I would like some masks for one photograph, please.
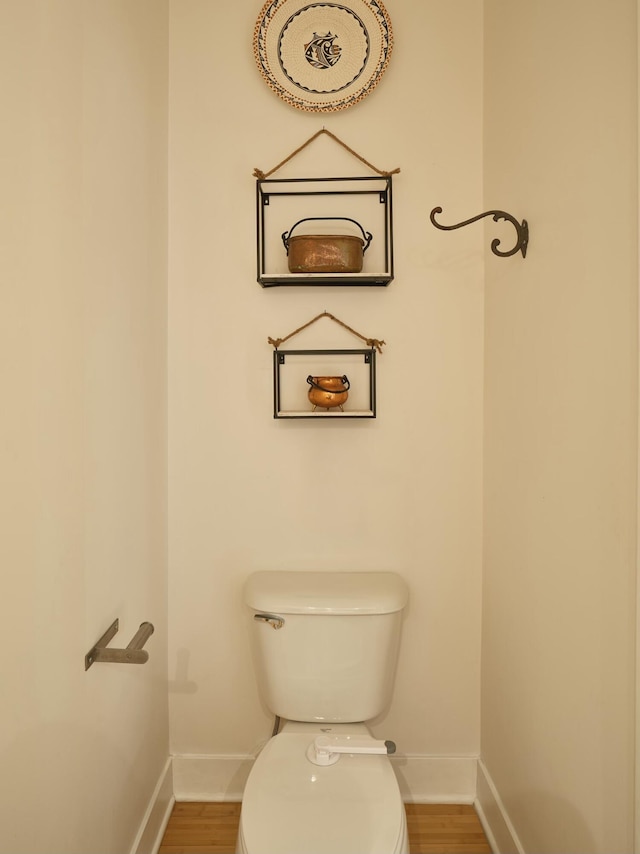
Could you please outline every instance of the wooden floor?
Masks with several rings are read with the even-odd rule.
[[[421,805],[407,804],[406,809],[411,854],[491,854],[491,850],[473,806],[459,805]],[[158,854],[234,854],[240,813],[240,803],[190,803],[175,803],[160,849]]]

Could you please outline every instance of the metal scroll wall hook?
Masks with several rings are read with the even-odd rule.
[[[501,257],[509,257],[519,251],[522,253],[523,259],[526,255],[529,239],[529,228],[526,220],[522,220],[521,223],[508,213],[500,210],[491,210],[471,218],[459,223],[447,226],[439,223],[435,220],[435,215],[442,213],[442,207],[435,207],[430,214],[430,219],[433,225],[442,230],[452,230],[460,228],[470,224],[488,216],[492,216],[495,222],[502,220],[509,221],[515,227],[517,235],[517,242],[513,249],[506,251],[501,251],[498,247],[500,244],[500,239],[494,239],[491,244],[491,249],[494,254]]]
[[[142,649],[148,639],[154,631],[154,626],[149,622],[143,622],[129,644],[125,649],[111,648],[107,646],[110,641],[118,631],[120,620],[116,619],[103,635],[85,656],[85,670],[89,669],[94,662],[111,662],[116,663],[139,664],[145,663],[149,657],[148,651]]]

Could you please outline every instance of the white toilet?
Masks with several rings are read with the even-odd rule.
[[[245,584],[244,598],[253,615],[252,630],[259,685],[266,707],[285,722],[281,732],[270,739],[254,763],[244,790],[236,854],[409,854],[405,809],[388,754],[396,749],[393,743],[374,739],[364,722],[374,718],[387,708],[393,686],[403,610],[408,600],[408,588],[397,574],[385,572],[297,572],[273,571],[253,573]]]

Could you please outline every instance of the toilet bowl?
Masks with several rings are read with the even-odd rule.
[[[331,725],[287,722],[281,733],[271,738],[257,758],[249,777],[244,794],[236,852],[240,854],[405,854],[409,853],[406,816],[397,781],[389,759],[386,755],[343,754],[335,764],[320,767],[307,759],[307,750],[317,736],[328,734],[370,734],[365,725],[351,724]]]

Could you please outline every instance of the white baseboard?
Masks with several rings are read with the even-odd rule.
[[[152,796],[150,800],[135,841],[131,849],[131,854],[156,854],[159,848],[175,802],[173,790],[172,759],[169,757],[160,775]]]
[[[173,771],[174,793],[176,801],[241,801],[247,777],[256,757],[249,755],[237,755],[231,754],[213,755],[180,754],[173,757]]]
[[[473,803],[476,795],[477,756],[449,756],[395,755],[391,759],[404,801],[412,803]],[[174,794],[177,801],[240,801],[255,757],[248,755],[175,755],[173,759]]]
[[[524,849],[521,844],[496,787],[484,763],[478,759],[477,792],[475,807],[490,845],[494,854],[525,854]]]
[[[392,764],[398,780],[404,803],[443,803],[472,804],[475,798],[476,786],[477,756],[440,756],[408,754],[391,756]]]

